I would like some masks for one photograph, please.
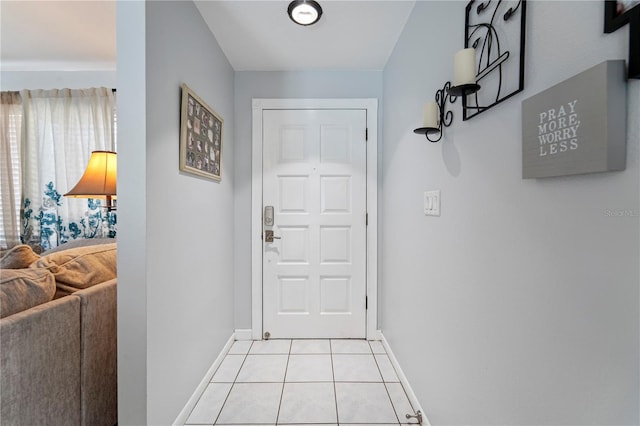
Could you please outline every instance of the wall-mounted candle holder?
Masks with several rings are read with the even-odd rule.
[[[462,97],[462,119],[467,120],[492,107],[523,90],[524,84],[524,49],[526,0],[482,1],[471,0],[466,6],[465,23],[465,48],[456,53],[454,60],[454,75],[453,84],[446,82],[443,87],[436,92],[435,101],[427,103],[424,108],[423,125],[413,131],[418,134],[423,134],[430,142],[437,142],[442,139],[444,127],[449,127],[453,120],[453,112],[447,109],[447,102],[454,103],[458,97]],[[482,81],[484,89],[480,91],[481,86],[477,83]]]
[[[454,85],[452,86],[450,81],[446,82],[442,89],[437,90],[434,101],[425,104],[423,112],[423,126],[413,130],[415,134],[424,134],[427,140],[434,143],[440,141],[443,135],[443,128],[451,126],[453,119],[453,112],[447,109],[447,102],[454,103],[458,97],[464,97],[478,91],[480,87],[475,80],[476,76],[475,71],[475,49],[471,48],[460,50],[454,57]],[[432,137],[429,135],[437,135]]]

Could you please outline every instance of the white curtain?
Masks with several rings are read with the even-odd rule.
[[[92,152],[98,150],[116,151],[114,122],[115,98],[111,89],[101,88],[92,89],[26,90],[20,92],[24,110],[24,125],[22,157],[22,200],[21,237],[22,242],[34,245],[40,244],[44,250],[49,249],[74,238],[92,238],[102,231],[104,221],[115,222],[115,216],[104,213],[99,207],[99,201],[61,197],[75,185],[82,175]]]
[[[2,92],[0,100],[0,203],[2,210],[0,217],[0,248],[12,247],[20,242],[20,206],[21,202],[20,185],[20,160],[22,124],[23,112],[19,92]]]

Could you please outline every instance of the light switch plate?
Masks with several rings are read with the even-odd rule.
[[[430,191],[424,192],[424,214],[428,216],[440,216],[440,190]]]

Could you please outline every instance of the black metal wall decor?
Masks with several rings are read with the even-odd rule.
[[[640,0],[605,0],[604,5],[604,32],[609,33],[613,32],[625,25],[629,23],[629,42],[628,65],[627,71],[628,73],[628,78],[640,79]]]
[[[481,1],[471,0],[466,6],[465,29],[465,47],[473,47],[476,51],[476,64],[477,68],[476,81],[483,88],[470,96],[463,96],[463,120],[467,120],[483,112],[523,90],[524,86],[525,27],[526,11],[526,0],[487,0]]]
[[[466,7],[465,30],[465,48],[455,54],[454,61],[454,82],[447,81],[441,89],[437,90],[434,102],[428,102],[424,108],[422,127],[414,129],[414,133],[423,135],[431,142],[438,142],[443,138],[444,127],[449,127],[453,120],[453,112],[447,109],[447,102],[452,104],[461,96],[463,104],[463,121],[471,118],[523,90],[524,84],[524,53],[526,0],[471,0]]]

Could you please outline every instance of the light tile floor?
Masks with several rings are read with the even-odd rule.
[[[188,418],[185,425],[302,425],[317,424],[341,426],[360,425],[396,425],[418,422],[406,420],[405,415],[414,411],[381,342],[360,340],[271,340],[267,341],[236,341],[231,348]]]

